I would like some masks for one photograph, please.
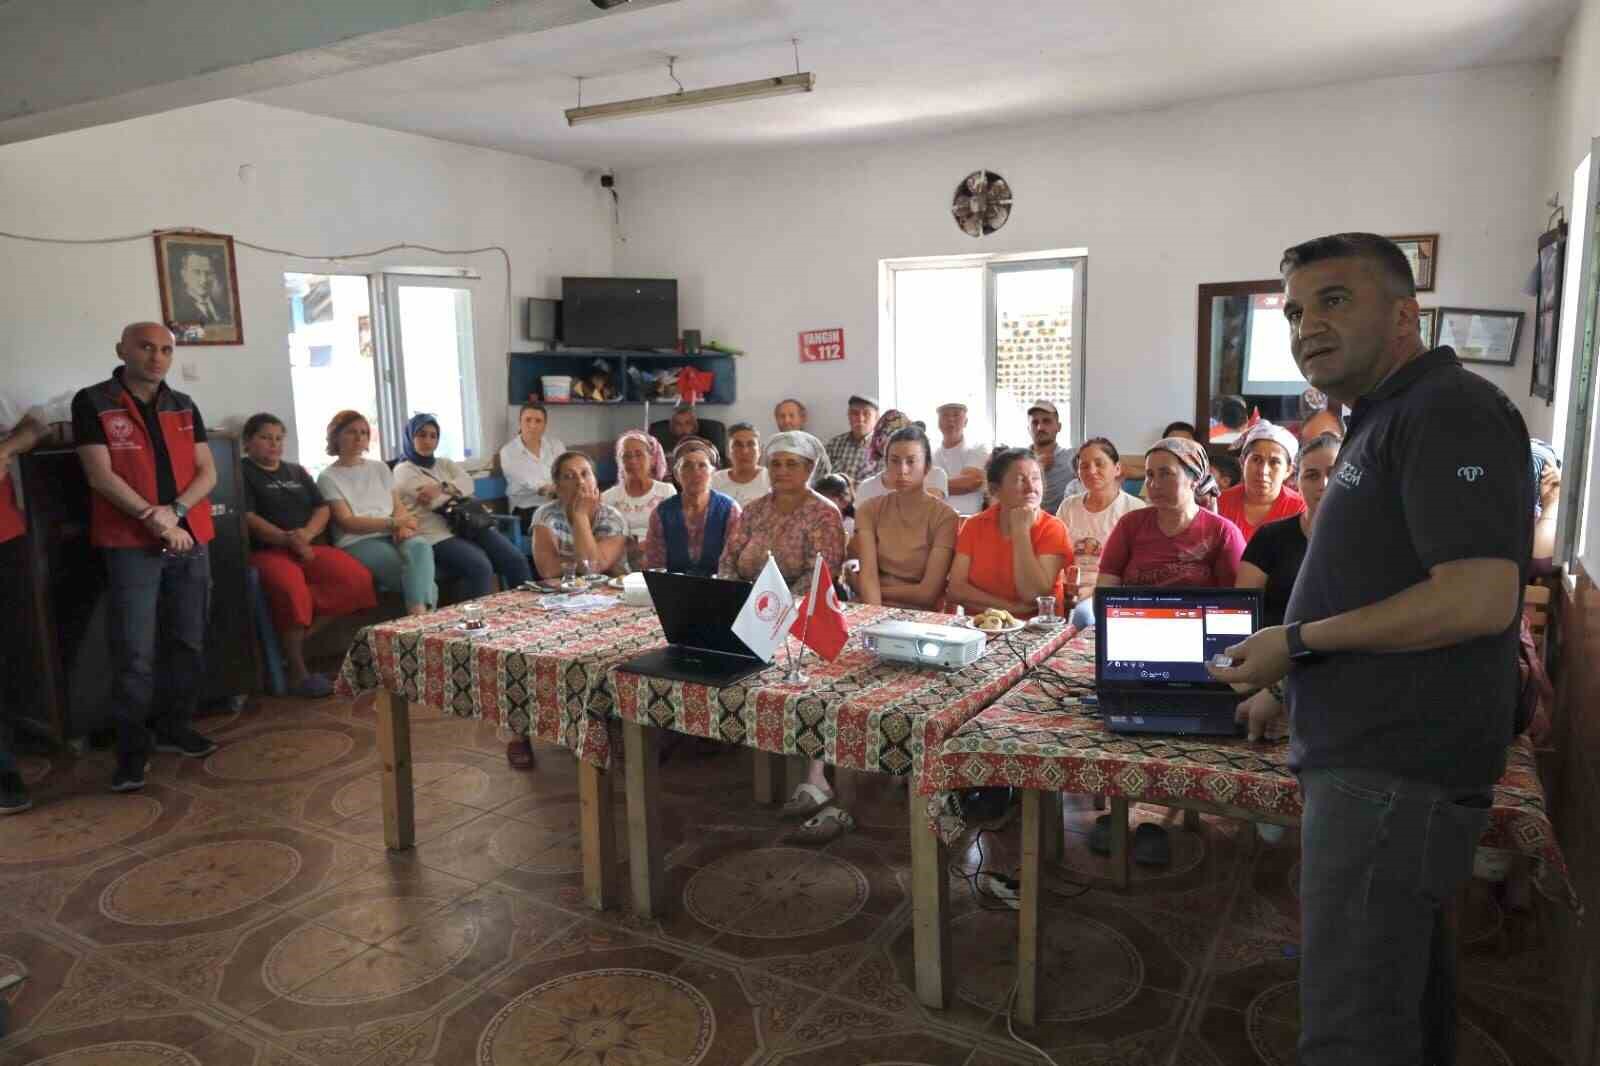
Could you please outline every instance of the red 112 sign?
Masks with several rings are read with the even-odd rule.
[[[801,332],[798,336],[799,340],[800,359],[802,363],[837,361],[845,359],[845,353],[842,327]]]

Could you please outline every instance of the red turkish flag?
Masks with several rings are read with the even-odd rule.
[[[848,627],[834,591],[832,576],[826,562],[819,553],[816,558],[810,591],[800,604],[797,616],[789,631],[826,660],[835,660],[848,641]]]

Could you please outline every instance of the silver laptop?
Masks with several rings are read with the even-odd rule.
[[[1236,708],[1243,698],[1226,685],[1214,681],[1205,669],[1207,662],[1258,630],[1261,621],[1262,595],[1261,590],[1115,587],[1096,589],[1094,602],[1096,625],[1096,689],[1103,721],[1112,732],[1225,736],[1244,733],[1234,720]]]

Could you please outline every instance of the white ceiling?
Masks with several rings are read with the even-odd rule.
[[[636,166],[753,148],[862,141],[1063,116],[1153,108],[1204,98],[1555,57],[1578,0],[678,0],[643,10],[620,9],[602,18],[308,82],[250,97],[264,103],[582,166]],[[678,75],[689,89],[791,72],[793,37],[799,37],[801,67],[817,73],[816,93],[569,128],[561,112],[577,103],[577,77],[582,76],[584,104],[671,92],[665,57],[676,54]],[[1326,120],[1340,121],[1335,103]]]

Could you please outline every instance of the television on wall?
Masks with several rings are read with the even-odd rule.
[[[579,348],[674,349],[678,340],[677,280],[603,277],[562,277],[562,339],[566,346]]]

